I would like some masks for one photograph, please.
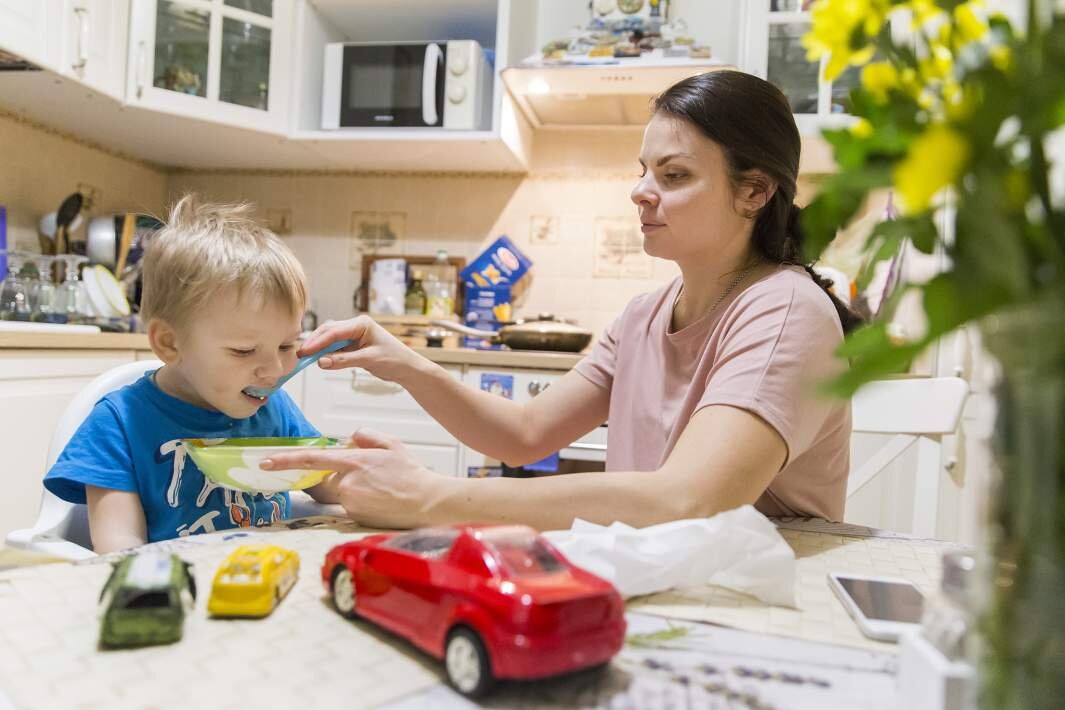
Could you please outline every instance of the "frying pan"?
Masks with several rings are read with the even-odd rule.
[[[579,352],[585,348],[592,339],[592,332],[577,326],[555,320],[553,316],[543,314],[536,319],[521,321],[503,325],[499,331],[482,330],[445,320],[432,320],[431,324],[470,336],[484,338],[493,343],[500,343],[514,350],[539,350],[569,352]]]

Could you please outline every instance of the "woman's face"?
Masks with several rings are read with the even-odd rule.
[[[642,175],[632,191],[631,198],[638,208],[644,238],[644,249],[649,255],[680,262],[691,260],[703,261],[716,255],[745,253],[749,239],[751,223],[738,212],[739,206],[729,179],[725,156],[719,146],[686,121],[663,114],[655,114],[645,129],[639,161],[642,167]]]

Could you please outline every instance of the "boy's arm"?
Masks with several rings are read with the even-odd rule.
[[[85,486],[88,509],[90,533],[95,553],[102,554],[144,545],[147,541],[146,520],[138,493],[97,487],[92,485]]]
[[[337,490],[339,481],[342,478],[341,474],[334,473],[326,477],[323,481],[316,485],[306,489],[306,491],[316,502],[326,504],[338,504],[340,501]]]

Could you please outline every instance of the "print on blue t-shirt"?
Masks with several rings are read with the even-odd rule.
[[[266,525],[289,516],[288,493],[269,495],[247,493],[224,488],[207,480],[187,455],[181,439],[246,437],[319,436],[285,392],[279,390],[251,417],[236,420],[220,412],[203,409],[166,394],[155,384],[153,371],[133,383],[103,397],[78,429],[44,479],[44,487],[66,501],[85,504],[85,485],[138,493],[145,514],[149,542],[229,528]]]

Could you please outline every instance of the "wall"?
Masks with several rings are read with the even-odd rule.
[[[535,262],[532,285],[518,304],[520,313],[554,312],[599,332],[633,295],[654,288],[676,274],[674,265],[640,255],[629,258],[640,277],[614,278],[595,277],[595,219],[620,217],[639,235],[635,209],[628,196],[638,171],[637,157],[641,135],[638,131],[613,134],[551,134],[538,138],[529,175],[441,173],[429,174],[380,173],[317,174],[296,172],[272,173],[177,173],[170,178],[171,197],[192,189],[213,200],[254,200],[261,209],[291,209],[292,234],[286,238],[310,274],[312,306],[321,318],[345,318],[352,314],[352,295],[359,283],[360,244],[352,238],[353,211],[401,212],[404,235],[395,244],[379,248],[379,253],[434,254],[439,247],[470,260],[499,235],[506,234]],[[534,244],[530,234],[534,217],[554,218],[554,241]]]
[[[18,248],[38,251],[37,224],[41,215],[55,211],[66,196],[78,190],[79,185],[97,189],[92,214],[131,211],[159,214],[165,205],[167,190],[167,175],[162,169],[23,119],[0,108],[0,204],[7,207],[9,247],[16,243]]]

